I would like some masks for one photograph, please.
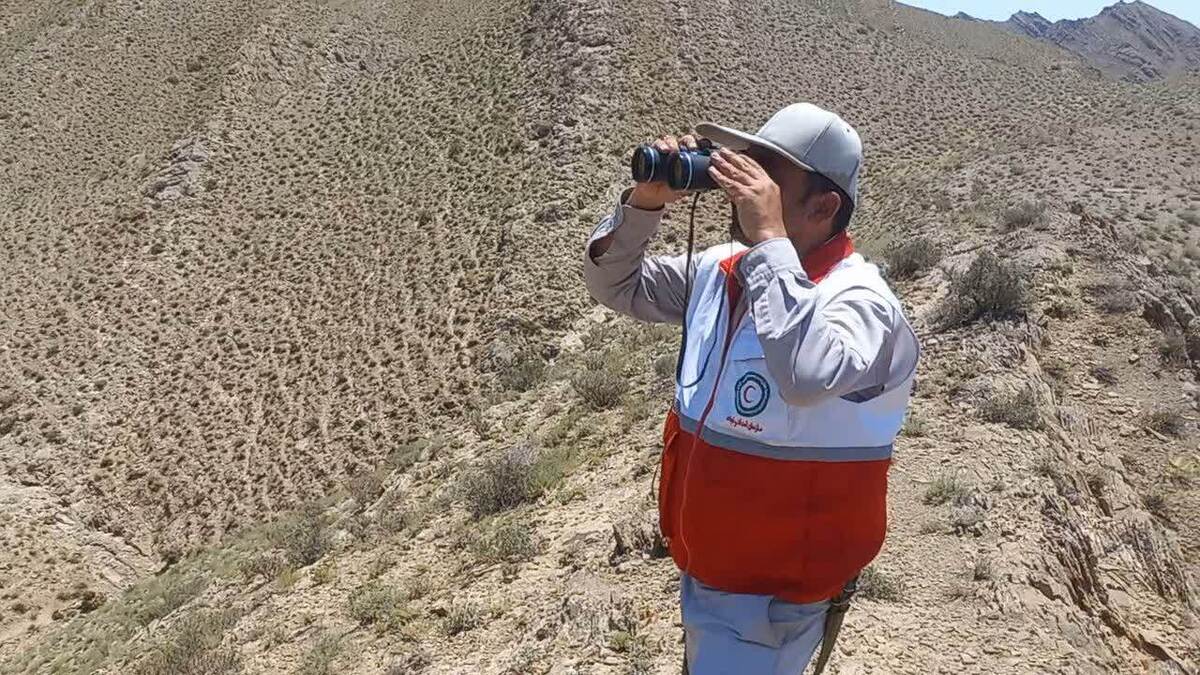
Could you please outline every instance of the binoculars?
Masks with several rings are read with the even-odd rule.
[[[700,139],[695,150],[683,148],[676,152],[664,153],[649,144],[639,145],[634,151],[631,161],[631,171],[633,180],[641,183],[666,181],[672,190],[697,192],[716,189],[718,186],[708,173],[712,153],[719,148],[707,139]]]

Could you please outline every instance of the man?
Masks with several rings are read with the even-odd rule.
[[[681,575],[681,606],[686,638],[685,665],[694,674],[801,674],[821,640],[829,603],[879,552],[886,530],[886,484],[892,444],[902,424],[918,360],[919,345],[899,303],[875,267],[856,254],[846,230],[857,200],[863,148],[856,132],[838,116],[807,103],[781,109],[755,135],[707,123],[696,131],[723,147],[713,157],[709,173],[734,205],[733,242],[703,251],[689,271],[684,256],[648,257],[643,254],[667,206],[684,196],[661,183],[642,183],[625,191],[613,214],[604,220],[587,242],[584,276],[591,295],[606,306],[641,320],[685,324],[685,340],[674,403],[666,424],[658,497],[661,529]],[[697,146],[695,137],[662,137],[654,144],[662,152]]]

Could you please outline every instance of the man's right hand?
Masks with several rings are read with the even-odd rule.
[[[637,183],[627,199],[625,204],[634,208],[645,210],[657,210],[684,197],[688,192],[671,190],[667,181],[651,183]],[[679,150],[681,147],[692,150],[698,149],[696,138],[689,133],[679,138],[669,135],[661,137],[651,144],[660,152],[665,155]]]

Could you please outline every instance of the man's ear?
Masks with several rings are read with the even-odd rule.
[[[811,215],[817,222],[833,221],[841,207],[841,196],[835,191],[828,191],[813,196],[810,200]]]

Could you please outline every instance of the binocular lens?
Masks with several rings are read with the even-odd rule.
[[[649,145],[641,145],[636,148],[631,159],[631,177],[638,183],[655,182],[666,182],[675,191],[698,191],[711,190],[717,187],[707,172],[710,164],[711,145],[706,144],[699,150],[685,150],[669,153],[663,153]]]
[[[669,161],[667,181],[671,189],[679,191],[703,191],[715,189],[717,186],[708,173],[711,160],[710,154],[693,152],[680,152],[672,155]]]
[[[632,178],[638,182],[658,182],[666,179],[667,161],[667,156],[651,146],[643,145],[635,149],[631,162]]]

